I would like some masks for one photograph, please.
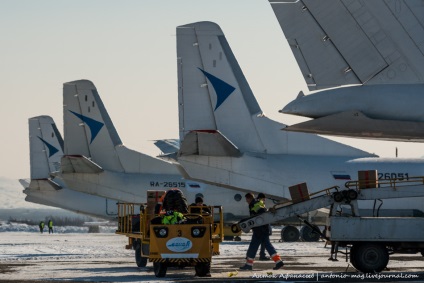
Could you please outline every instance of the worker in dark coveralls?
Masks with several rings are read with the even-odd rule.
[[[260,261],[266,261],[270,260],[270,257],[267,257],[265,253],[265,245],[261,243],[260,247],[259,258]],[[265,204],[265,194],[261,193],[259,193],[257,197],[257,200],[263,203],[263,206],[266,207]],[[270,224],[268,224],[269,231],[269,235],[272,235],[272,228]]]
[[[253,233],[252,237],[246,256],[246,262],[244,266],[240,267],[241,270],[252,270],[255,257],[258,249],[261,244],[262,243],[269,254],[275,263],[274,270],[277,270],[284,266],[283,262],[273,246],[270,242],[269,237],[269,228],[268,224],[252,228]],[[257,200],[252,193],[248,193],[244,196],[249,206],[249,212],[251,216],[257,215],[262,213],[266,211],[265,207],[263,202]]]

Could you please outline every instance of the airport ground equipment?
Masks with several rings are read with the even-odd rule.
[[[346,183],[346,188],[342,190],[338,187],[332,187],[311,195],[311,199],[292,204],[278,204],[271,208],[265,213],[242,220],[236,225],[231,228],[235,231],[239,229],[247,233],[251,228],[279,221],[288,217],[299,215],[303,213],[325,207],[331,207],[327,223],[326,235],[321,235],[332,243],[332,252],[331,259],[336,256],[339,247],[350,248],[350,252],[346,254],[346,260],[349,254],[350,261],[355,268],[363,272],[379,272],[386,268],[389,260],[389,254],[398,253],[424,253],[424,218],[418,217],[378,217],[378,209],[375,210],[373,217],[360,217],[357,201],[366,200],[378,200],[396,198],[424,197],[424,177],[411,177],[406,180],[395,179],[380,181],[377,188],[360,189],[360,182],[352,181]],[[349,207],[349,212],[339,209]]]
[[[143,204],[125,203],[119,203],[118,208],[119,220],[117,234],[121,234],[127,236],[129,241],[127,248],[134,248],[135,252],[136,263],[140,267],[145,267],[148,261],[153,262],[154,272],[157,277],[165,277],[168,267],[177,267],[182,268],[188,266],[194,266],[197,276],[201,277],[206,276],[210,273],[210,267],[212,256],[219,254],[219,245],[223,240],[223,233],[224,229],[223,222],[223,212],[221,206],[206,206],[212,213],[208,213],[203,210],[197,213],[189,212],[194,208],[201,208],[199,207],[189,207],[188,213],[184,214],[185,221],[179,224],[170,224],[166,225],[161,223],[161,216],[153,213],[154,208],[152,203]],[[140,214],[134,214],[138,207],[140,207]]]

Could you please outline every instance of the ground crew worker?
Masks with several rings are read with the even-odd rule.
[[[209,208],[205,205],[202,197],[201,196],[197,196],[195,199],[195,203],[190,204],[190,208],[191,207],[195,206],[195,208],[191,208],[190,211],[192,213],[196,213],[209,214],[211,213]],[[198,208],[198,207],[202,207],[202,208]],[[203,208],[204,205],[205,208]]]
[[[240,267],[241,270],[252,270],[255,257],[260,244],[263,243],[266,249],[275,263],[274,270],[277,270],[284,266],[283,262],[273,246],[270,242],[269,237],[269,229],[267,224],[262,226],[252,228],[253,233],[251,241],[248,248],[247,253],[246,262],[244,266]],[[254,194],[250,193],[245,194],[246,201],[249,205],[249,211],[251,216],[255,215],[260,214],[266,211],[263,203],[254,198]]]
[[[266,256],[265,251],[265,246],[262,242],[260,246],[259,259],[261,261],[266,261],[270,260],[270,257]],[[265,198],[266,198],[264,194],[263,193],[259,193],[257,199],[258,201],[262,202],[262,203],[265,208]],[[269,231],[269,235],[273,234],[272,233],[272,229],[271,225],[268,224]]]
[[[48,221],[49,234],[52,233],[53,235],[53,221],[51,220]]]
[[[39,224],[40,233],[43,233],[45,224],[44,221],[41,221]]]

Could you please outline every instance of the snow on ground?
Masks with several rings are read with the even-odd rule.
[[[126,237],[112,233],[84,233],[80,227],[70,234],[68,230],[50,235],[46,233],[42,234],[29,227],[27,232],[6,232],[0,233],[0,281],[17,280],[45,280],[99,282],[134,282],[147,281],[154,282],[161,281],[154,276],[152,264],[148,263],[146,268],[137,268],[134,259],[134,251],[123,248],[128,242]],[[232,279],[253,279],[260,277],[267,280],[271,277],[309,276],[316,277],[318,273],[328,276],[343,274],[361,276],[344,259],[343,255],[339,255],[339,262],[328,261],[329,249],[323,242],[308,243],[304,242],[286,243],[278,241],[279,233],[275,232],[272,237],[272,242],[281,255],[286,264],[283,270],[276,272],[271,269],[275,265],[269,261],[255,261],[254,271],[238,271],[239,267],[244,264],[244,258],[250,239],[250,234],[244,234],[240,242],[225,241],[220,247],[221,255],[214,257],[211,269],[211,279],[225,280]],[[424,280],[424,263],[422,255],[414,254],[412,255],[392,255],[388,266],[390,270],[381,274],[394,274],[412,272]],[[194,268],[187,267],[183,269],[169,268],[166,276],[162,281],[200,280],[194,274]],[[325,281],[322,277],[313,281]]]

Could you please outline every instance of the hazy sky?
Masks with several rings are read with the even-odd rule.
[[[198,21],[214,21],[220,25],[259,103],[266,114],[273,119],[289,124],[303,120],[297,117],[279,114],[278,110],[295,98],[300,90],[308,93],[307,88],[270,5],[267,0],[189,0],[135,1],[81,0],[65,1],[1,0],[0,5],[0,75],[1,95],[0,112],[2,125],[0,176],[11,178],[29,177],[28,117],[42,115],[51,115],[63,133],[62,83],[79,79],[88,79],[94,82],[123,142],[130,148],[154,155],[160,153],[149,140],[165,138],[178,138],[176,52],[176,26]],[[393,157],[397,145],[401,157],[421,157],[422,144],[384,142],[338,138],[338,140],[382,156]]]

